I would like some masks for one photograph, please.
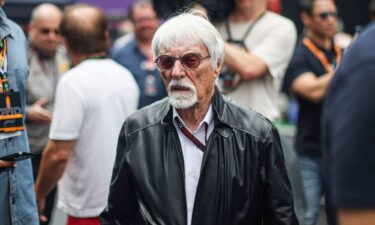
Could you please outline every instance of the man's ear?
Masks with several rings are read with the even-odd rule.
[[[34,26],[30,23],[31,24],[28,24],[27,28],[27,32],[29,37],[32,36],[34,36],[35,30]]]
[[[311,22],[311,15],[309,13],[305,12],[301,12],[300,16],[301,18],[301,20],[305,27],[309,27]]]
[[[215,73],[215,78],[217,78],[220,73],[221,69],[223,64],[221,59],[218,59],[217,64],[217,65],[214,71]]]

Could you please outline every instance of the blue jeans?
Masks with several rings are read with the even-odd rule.
[[[322,195],[322,187],[323,183],[321,158],[315,158],[303,156],[299,156],[299,165],[301,174],[302,184],[304,190],[305,198],[305,204],[306,204],[304,217],[303,219],[304,225],[315,225],[318,219],[320,208],[320,198]]]

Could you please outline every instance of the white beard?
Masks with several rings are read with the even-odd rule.
[[[172,79],[168,86],[169,102],[174,108],[179,109],[186,109],[191,107],[195,104],[196,104],[198,100],[197,97],[197,91],[195,86],[190,82],[186,79],[176,80],[178,79]],[[171,91],[172,86],[177,86],[187,88],[191,91],[187,92]]]

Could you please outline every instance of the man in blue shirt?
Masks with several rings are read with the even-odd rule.
[[[0,122],[0,157],[13,153],[21,151],[29,151],[27,136],[24,127],[25,99],[25,86],[27,81],[28,71],[27,63],[26,42],[25,36],[19,26],[7,18],[2,8],[6,0],[0,0],[0,80],[0,95],[1,109],[11,109],[7,111],[2,110]],[[0,161],[0,225],[35,225],[39,224],[35,199],[33,178],[32,173],[31,162],[30,159],[16,162],[10,162]],[[14,123],[11,128],[7,125]],[[16,110],[20,114],[13,114]],[[14,118],[8,120],[7,117]]]
[[[130,9],[129,16],[134,24],[134,37],[126,45],[119,49],[113,49],[111,55],[114,60],[128,69],[133,75],[140,89],[140,96],[138,108],[141,108],[150,104],[167,96],[167,94],[159,73],[153,61],[153,55],[151,49],[151,42],[154,34],[160,23],[152,4],[147,2],[135,2]]]

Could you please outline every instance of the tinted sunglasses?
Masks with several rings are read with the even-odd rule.
[[[41,30],[40,28],[40,33],[45,34],[50,34],[48,33],[53,32],[57,35],[61,34],[60,33],[58,29],[54,29],[42,28]]]
[[[330,17],[337,18],[338,15],[337,12],[322,12],[315,15],[318,16],[323,20],[325,20],[329,18]]]
[[[161,55],[156,58],[154,62],[155,63],[156,63],[159,69],[166,70],[172,69],[174,65],[176,60],[180,60],[180,61],[184,68],[189,69],[193,69],[197,68],[200,64],[202,60],[209,58],[210,56],[203,57],[203,59],[200,55],[193,53],[188,53],[180,57],[175,57],[168,55]]]

